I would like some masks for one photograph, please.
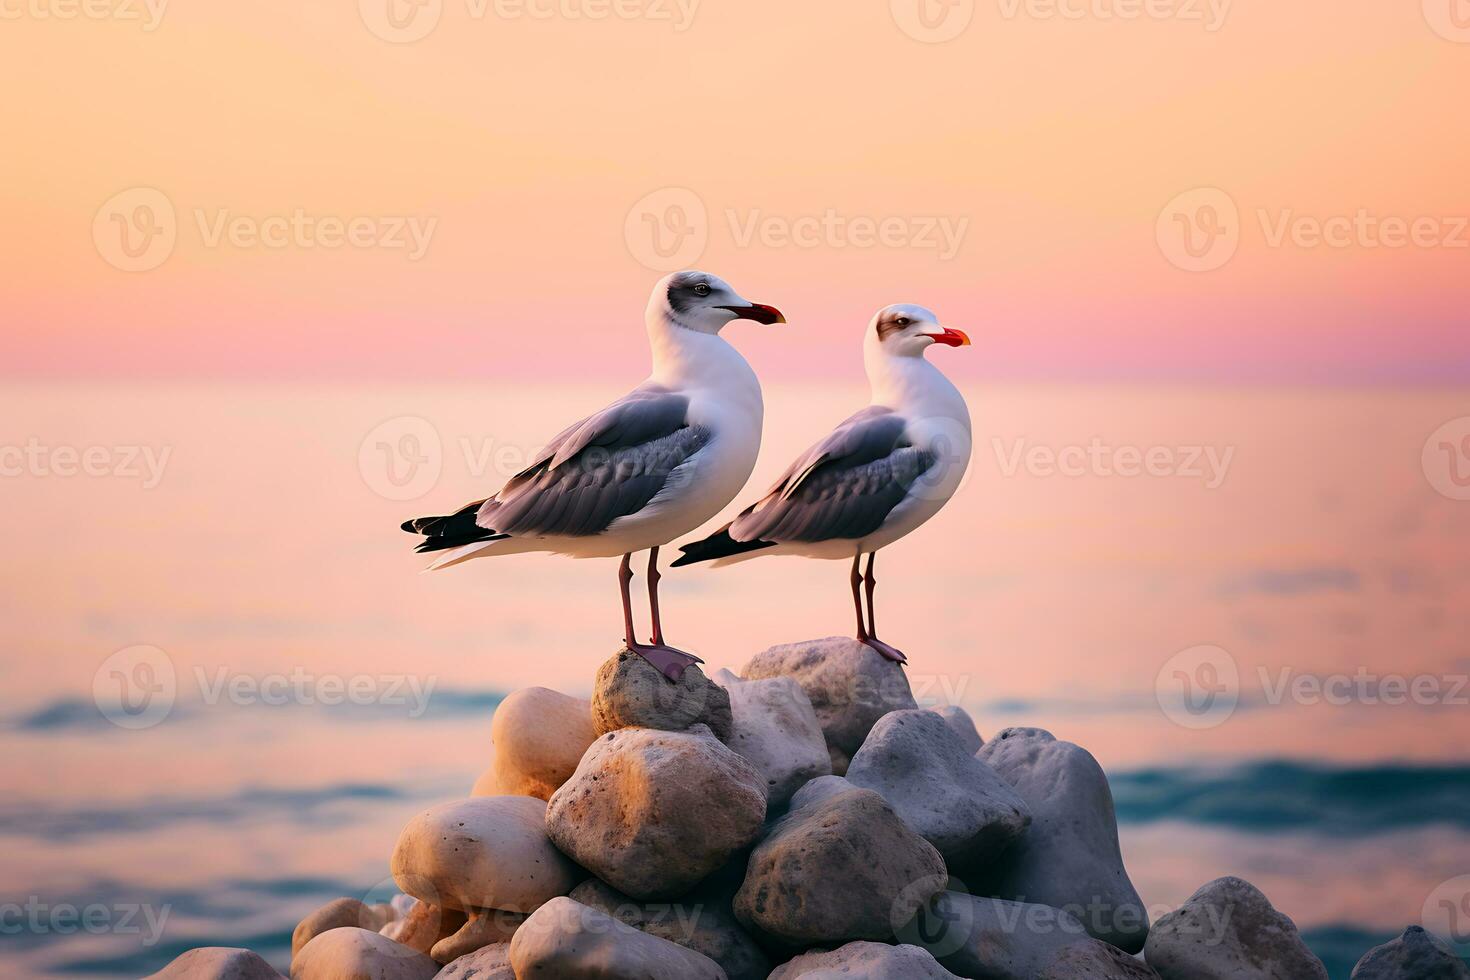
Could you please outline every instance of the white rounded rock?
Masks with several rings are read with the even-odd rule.
[[[865,941],[849,943],[829,952],[808,952],[787,962],[770,974],[769,980],[958,980],[955,975],[946,970],[924,949],[911,945],[890,945]]]
[[[809,699],[793,677],[780,677],[745,681],[727,670],[721,670],[712,679],[728,692],[733,718],[731,735],[725,742],[749,762],[765,777],[770,807],[776,809],[784,808],[798,789],[811,780],[831,773],[831,763],[821,728]]]
[[[918,707],[902,668],[853,638],[830,637],[773,647],[755,656],[740,673],[747,681],[786,675],[796,680],[810,700],[827,744],[834,774],[843,775],[850,760],[879,718],[891,711]]]
[[[1180,908],[1161,917],[1150,932],[1145,949],[1145,958],[1164,980],[1276,980],[1285,976],[1297,980],[1329,980],[1324,964],[1305,946],[1292,920],[1275,909],[1263,893],[1241,878],[1225,877],[1208,883],[1191,896]]]
[[[565,895],[585,876],[547,838],[545,819],[547,803],[527,796],[476,797],[436,806],[415,816],[401,833],[391,861],[392,876],[403,891],[433,905],[457,910],[496,909],[529,913],[554,897]]]

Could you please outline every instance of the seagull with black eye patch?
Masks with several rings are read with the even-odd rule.
[[[469,504],[451,515],[410,520],[401,527],[424,538],[416,551],[439,555],[430,568],[442,569],[476,558],[544,551],[576,558],[621,557],[619,576],[625,644],[675,681],[689,665],[704,661],[665,643],[659,607],[658,549],[713,517],[737,495],[754,468],[762,435],[763,399],[758,379],[746,360],[719,333],[736,319],[771,324],[787,322],[776,308],[746,301],[719,277],[693,270],[668,275],[655,286],[644,317],[653,360],[651,376],[626,396],[560,432],[527,468],[510,479],[494,496]],[[630,592],[632,554],[648,550],[648,587],[652,627],[650,644],[636,640]]]
[[[933,345],[966,346],[971,342],[964,332],[942,326],[931,310],[901,303],[881,310],[869,324],[864,341],[864,362],[872,393],[870,405],[842,422],[832,433],[802,454],[762,498],[743,511],[734,521],[706,539],[683,546],[674,567],[709,561],[718,567],[770,554],[852,561],[849,579],[857,621],[857,638],[891,661],[906,663],[905,654],[877,638],[874,604],[876,551],[904,537],[938,513],[960,486],[972,452],[971,418],[959,390],[923,355]],[[860,560],[867,554],[865,573]]]

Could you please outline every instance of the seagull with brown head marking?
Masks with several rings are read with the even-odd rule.
[[[658,600],[658,548],[702,525],[731,501],[748,480],[759,451],[763,419],[762,392],[755,373],[738,351],[719,335],[723,328],[738,319],[770,324],[786,322],[777,308],[745,300],[720,278],[695,270],[668,275],[656,285],[644,316],[653,361],[651,375],[628,395],[560,432],[529,466],[491,497],[467,505],[451,515],[405,521],[402,529],[425,537],[417,551],[439,555],[431,568],[446,568],[476,558],[546,551],[576,558],[621,557],[619,580],[626,645],[673,680],[701,659],[665,644]],[[650,644],[636,640],[630,592],[632,553],[649,550],[648,583],[652,629]]]
[[[706,539],[682,547],[675,567],[712,560],[717,567],[766,555],[791,555],[852,562],[849,579],[857,620],[857,638],[890,660],[905,663],[904,653],[878,639],[874,608],[875,552],[905,536],[934,516],[959,488],[972,451],[971,420],[959,390],[924,355],[934,345],[965,347],[971,342],[964,332],[943,326],[929,309],[902,303],[882,309],[869,324],[864,341],[864,361],[872,392],[870,405],[842,422],[832,433],[802,454],[762,498],[743,511],[734,521]]]

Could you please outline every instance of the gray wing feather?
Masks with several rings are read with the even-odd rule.
[[[515,535],[591,536],[602,532],[618,519],[637,513],[668,484],[676,471],[711,440],[710,432],[687,422],[688,399],[657,386],[646,384],[602,411],[566,429],[555,438],[527,469],[516,475],[496,496],[484,502],[477,516],[477,524],[500,533]]]
[[[836,539],[859,539],[876,531],[934,461],[933,455],[917,449],[904,440],[905,420],[886,408],[870,407],[846,420],[831,435],[797,460],[763,499],[740,515],[731,525],[729,533],[735,541],[815,542]]]

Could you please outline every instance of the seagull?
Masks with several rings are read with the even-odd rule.
[[[733,522],[703,540],[683,546],[674,567],[713,560],[716,568],[763,555],[790,555],[837,560],[851,558],[850,586],[857,619],[857,639],[894,663],[907,663],[904,653],[878,639],[873,605],[875,552],[910,533],[936,514],[959,488],[972,451],[970,414],[959,390],[923,355],[932,345],[968,346],[971,339],[962,331],[942,326],[933,312],[923,307],[901,303],[879,311],[868,326],[864,341],[864,362],[872,393],[870,405],[843,421],[831,434],[801,455],[762,498],[742,512]],[[862,555],[867,554],[866,573],[859,572]],[[868,601],[865,621],[862,591]]]
[[[702,525],[726,506],[746,483],[758,455],[763,423],[762,391],[755,373],[738,351],[719,335],[724,326],[739,319],[771,324],[787,322],[777,308],[747,301],[716,275],[686,270],[666,276],[654,288],[645,315],[653,369],[646,381],[612,404],[562,431],[494,496],[467,505],[451,515],[409,520],[401,528],[424,537],[416,552],[439,554],[429,569],[443,569],[475,558],[544,551],[576,558],[621,557],[619,576],[625,645],[674,681],[701,659],[665,644],[658,600],[658,548]],[[630,590],[632,554],[648,549],[647,574],[652,629],[651,644],[640,644],[635,636]]]

